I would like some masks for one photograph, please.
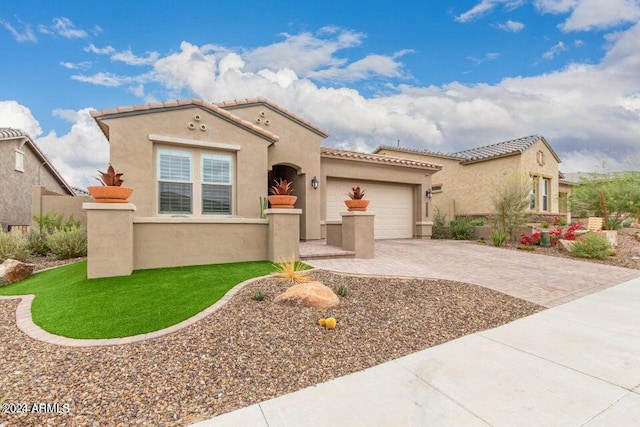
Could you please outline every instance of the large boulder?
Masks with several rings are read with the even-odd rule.
[[[324,309],[339,305],[339,297],[328,287],[319,282],[315,281],[306,283],[294,285],[290,287],[283,293],[279,295],[275,298],[275,302],[294,305]]]
[[[36,266],[33,264],[28,264],[12,259],[6,259],[0,266],[0,286],[2,286],[18,282],[32,275]]]

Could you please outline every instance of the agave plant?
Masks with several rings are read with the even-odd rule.
[[[103,186],[121,186],[124,181],[121,178],[124,173],[117,173],[110,163],[107,172],[97,171],[101,175],[95,179],[101,182]]]
[[[365,194],[365,190],[360,190],[362,189],[358,186],[352,188],[352,192],[347,193],[350,199],[355,200],[359,200],[363,199]]]
[[[310,282],[312,280],[308,271],[303,270],[304,266],[295,261],[295,256],[292,255],[290,261],[282,261],[274,265],[275,269],[274,275],[279,278],[294,284],[298,284]]]
[[[274,180],[275,185],[271,186],[269,192],[272,195],[291,195],[293,191],[292,184],[285,179],[280,178],[279,180]]]

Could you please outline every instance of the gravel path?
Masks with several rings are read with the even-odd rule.
[[[348,294],[337,308],[326,310],[290,307],[274,304],[273,298],[288,287],[285,283],[267,279],[242,289],[227,305],[205,319],[177,333],[157,339],[125,346],[90,348],[66,348],[34,341],[21,333],[15,326],[16,301],[0,301],[0,395],[4,403],[25,402],[30,411],[35,403],[69,404],[69,413],[0,415],[0,425],[5,421],[10,425],[149,425],[164,426],[185,425],[357,371],[471,333],[500,325],[541,310],[539,306],[478,286],[442,280],[410,280],[345,276],[318,271],[313,275],[335,290],[342,284],[348,286]],[[338,327],[331,332],[316,325],[317,318],[329,316],[338,318]],[[250,297],[256,287],[263,289],[265,300],[259,303]]]

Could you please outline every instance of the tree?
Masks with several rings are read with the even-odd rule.
[[[519,228],[526,223],[527,215],[527,211],[530,205],[531,199],[532,180],[525,173],[520,173],[505,180],[496,190],[493,196],[492,200],[494,212],[496,216],[496,226],[503,232],[508,235],[513,242],[517,238],[516,234]]]
[[[634,171],[633,172],[595,173],[580,179],[578,186],[573,189],[571,197],[571,208],[573,213],[582,216],[591,216],[604,217],[605,229],[612,229],[619,228],[625,221],[637,215],[640,222],[640,172]]]

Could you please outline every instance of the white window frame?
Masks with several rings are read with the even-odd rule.
[[[194,156],[192,151],[190,150],[166,147],[158,147],[156,157],[157,173],[156,177],[157,187],[157,212],[161,215],[191,215],[194,211],[195,190],[194,179]],[[161,193],[160,189],[161,183],[168,183],[191,184],[191,199],[189,212],[172,212],[170,211],[162,212],[160,208],[161,198]],[[172,153],[183,155],[186,154],[190,162],[189,173],[189,177],[188,181],[183,179],[169,179],[161,177],[161,167],[160,163],[162,154],[167,154]]]
[[[22,172],[24,172],[24,153],[21,149],[16,149],[15,152],[15,163],[14,167],[15,171]]]
[[[201,190],[200,201],[201,207],[200,211],[202,215],[232,215],[234,208],[234,196],[233,198],[234,190],[234,156],[228,153],[204,151],[199,154],[200,160],[200,186]],[[229,187],[229,212],[205,212],[204,199],[204,185]],[[229,173],[227,178],[227,182],[222,181],[218,182],[205,182],[204,163],[207,158],[227,161],[229,166]]]
[[[542,211],[546,212],[550,211],[550,197],[549,199],[550,193],[551,183],[551,179],[547,178],[542,178],[542,189],[541,193],[542,205]]]
[[[530,187],[530,194],[531,198],[529,208],[532,211],[536,211],[538,204],[537,195],[538,197],[539,176],[534,175],[530,178],[532,179],[532,183]]]
[[[235,172],[236,164],[236,158],[235,151],[214,149],[219,147],[205,147],[195,146],[191,144],[179,144],[174,143],[165,145],[154,145],[155,151],[155,159],[156,177],[155,182],[156,194],[155,209],[156,215],[168,217],[183,216],[195,217],[202,216],[231,216],[235,215],[236,195],[236,176]],[[191,209],[189,213],[183,212],[160,212],[160,182],[172,182],[187,183],[184,181],[160,180],[160,156],[162,152],[176,152],[189,153],[191,161],[190,170],[191,198]],[[230,209],[228,213],[204,213],[203,185],[227,185],[231,188]],[[217,156],[221,158],[229,159],[229,170],[228,183],[210,183],[204,182],[204,159],[210,156]]]

